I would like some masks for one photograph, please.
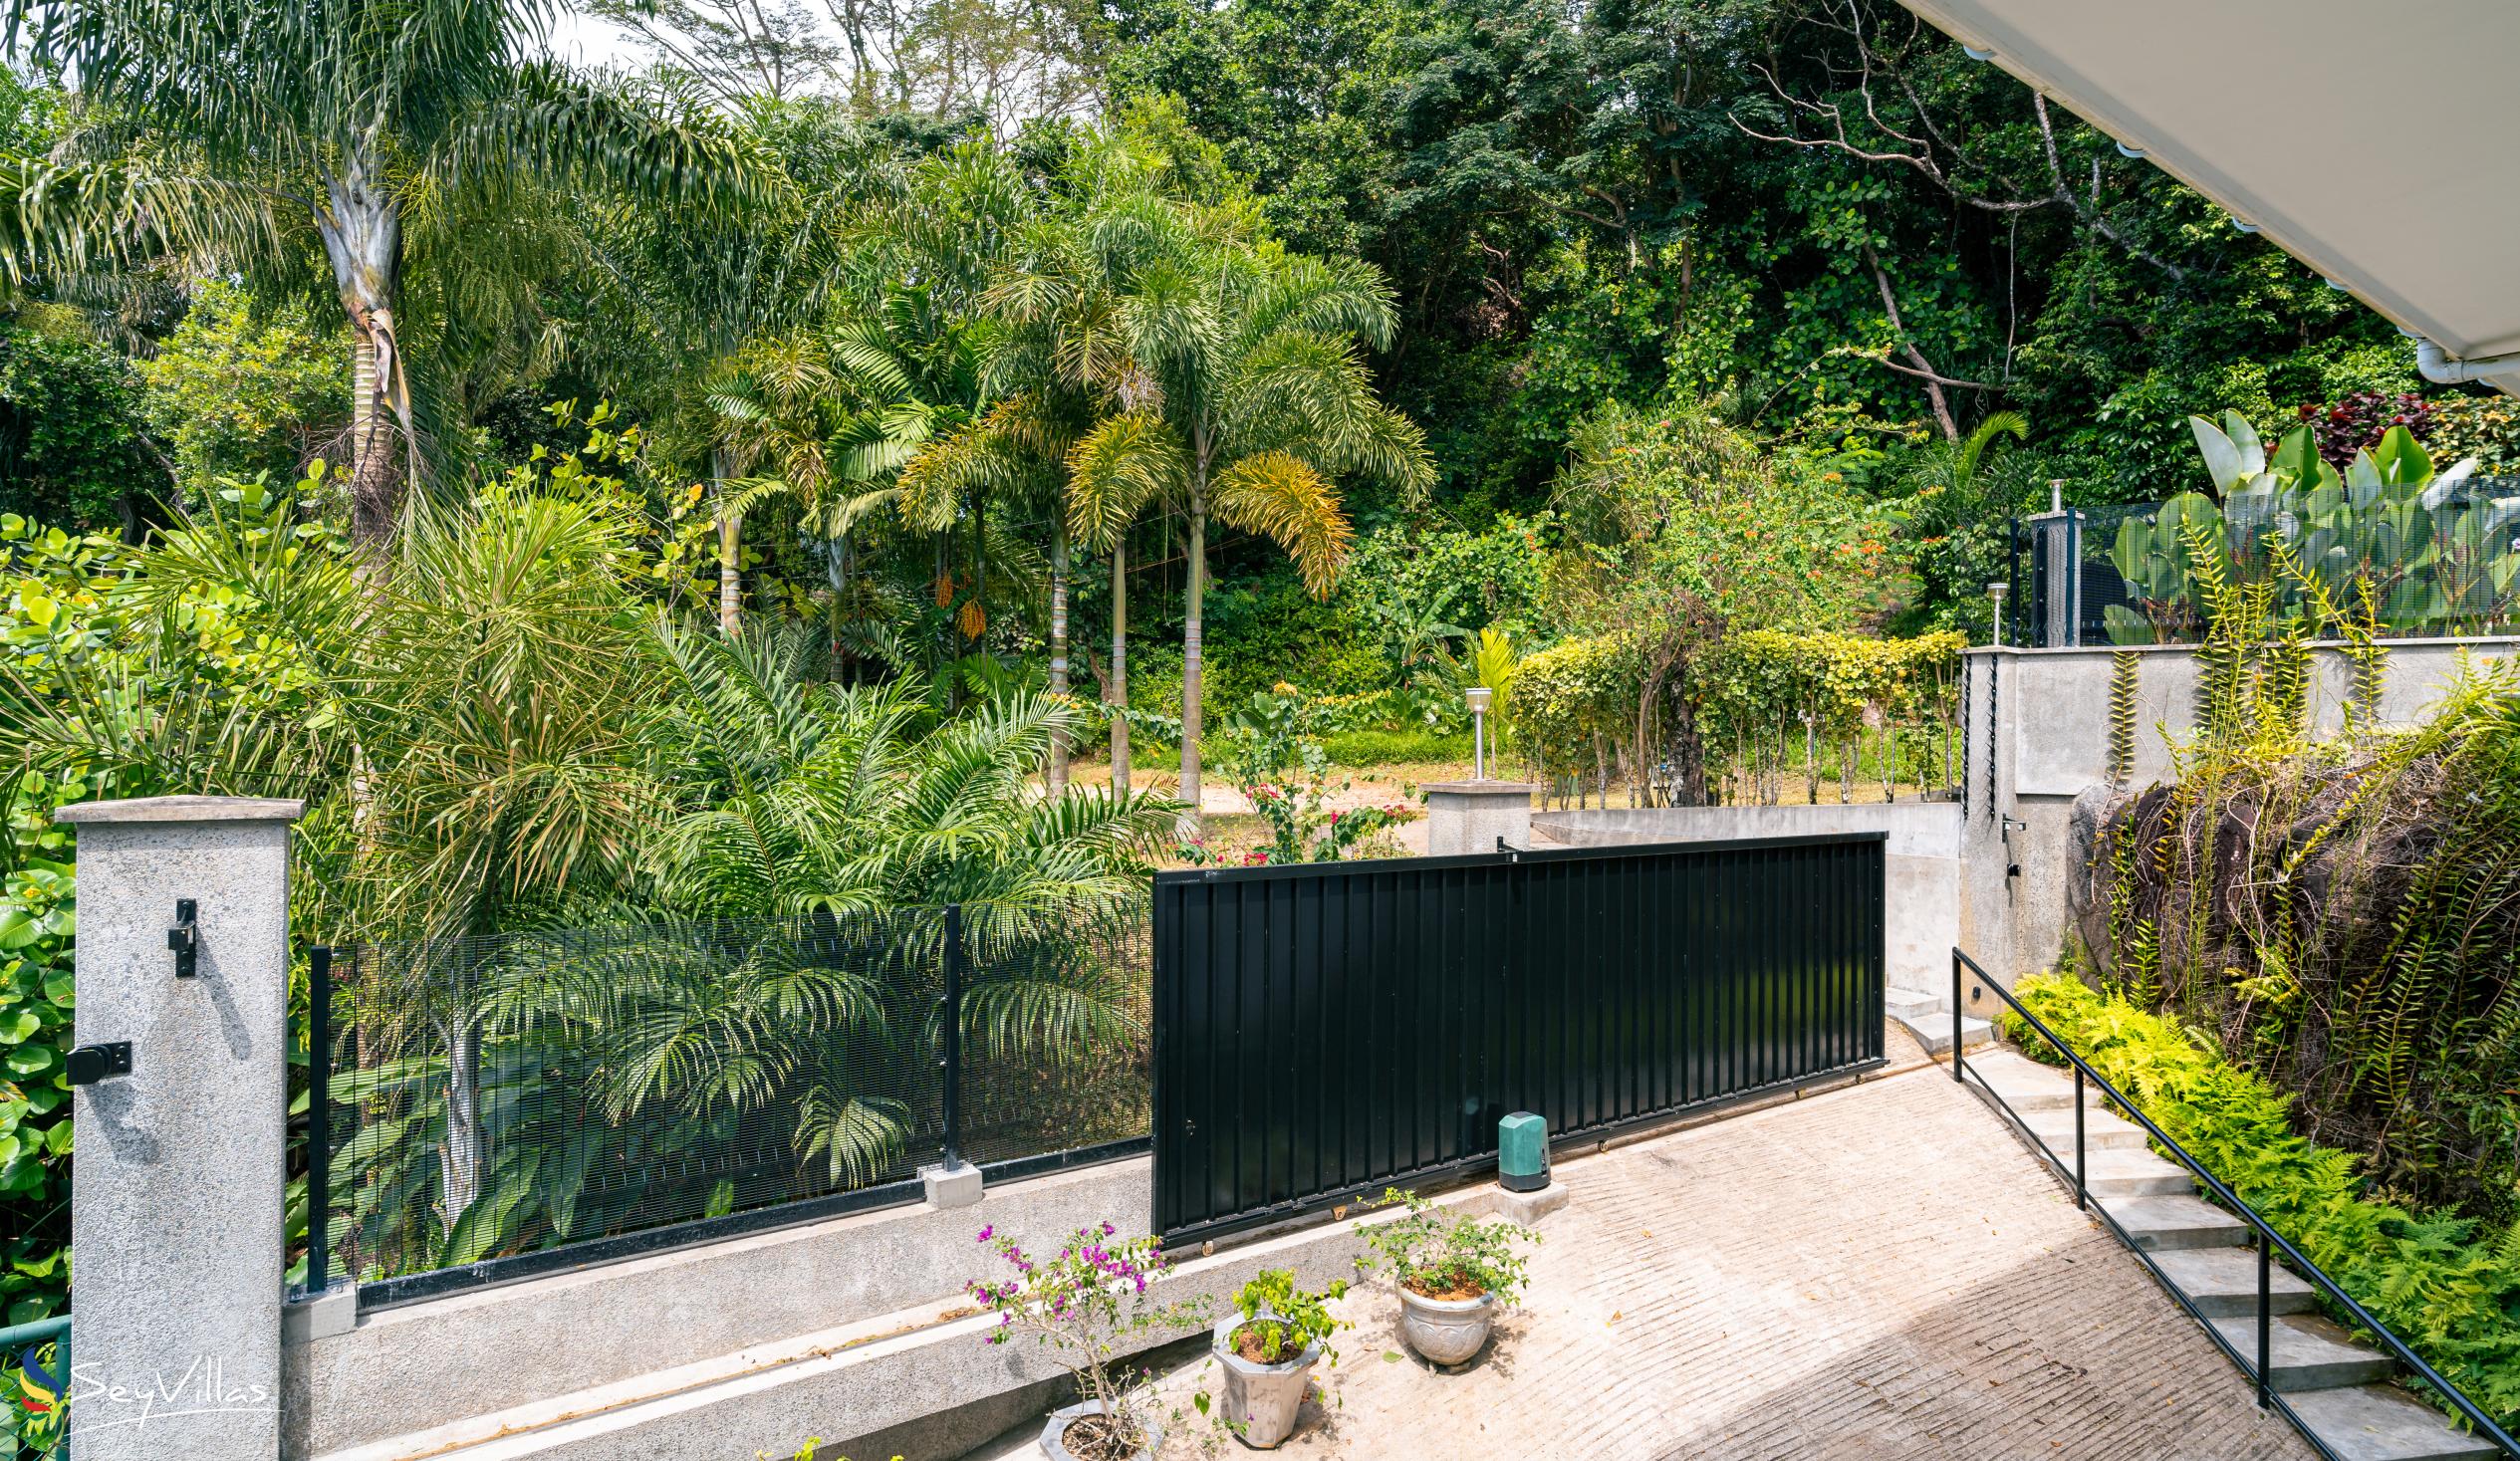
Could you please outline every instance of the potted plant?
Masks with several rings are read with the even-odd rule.
[[[966,1292],[1000,1319],[987,1340],[1002,1344],[1025,1333],[1052,1350],[1078,1380],[1080,1402],[1054,1412],[1045,1425],[1040,1446],[1053,1461],[1150,1461],[1161,1447],[1162,1433],[1144,1399],[1144,1378],[1117,1368],[1130,1337],[1197,1329],[1208,1323],[1205,1297],[1163,1305],[1147,1299],[1148,1286],[1163,1274],[1165,1263],[1152,1236],[1120,1239],[1110,1222],[1075,1232],[1056,1256],[1027,1254],[1016,1240],[985,1226],[978,1235],[1014,1272],[997,1283],[971,1282]]]
[[[1405,1205],[1404,1217],[1367,1228],[1368,1264],[1387,1269],[1401,1301],[1401,1335],[1409,1347],[1436,1366],[1454,1366],[1472,1359],[1486,1343],[1498,1308],[1515,1302],[1526,1279],[1526,1264],[1514,1246],[1521,1241],[1540,1242],[1538,1234],[1503,1220],[1483,1221],[1465,1213],[1447,1218],[1412,1191],[1386,1190],[1382,1202]]]
[[[1349,1285],[1336,1281],[1320,1294],[1300,1289],[1291,1270],[1264,1270],[1238,1292],[1235,1312],[1218,1321],[1213,1330],[1213,1352],[1223,1371],[1220,1421],[1256,1449],[1274,1449],[1293,1431],[1302,1401],[1311,1390],[1313,1365],[1326,1354],[1335,1366],[1337,1353],[1328,1346],[1329,1336],[1345,1325],[1330,1315],[1325,1302],[1344,1297]],[[1203,1411],[1208,1405],[1203,1393],[1196,1400]]]

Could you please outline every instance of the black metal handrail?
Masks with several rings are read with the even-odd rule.
[[[2325,1457],[2337,1456],[2270,1385],[2268,1375],[2271,1340],[2271,1250],[2279,1250],[2295,1273],[2313,1283],[2426,1384],[2438,1393],[2483,1436],[2511,1457],[2520,1458],[2520,1444],[2466,1394],[2443,1376],[2169,1135],[1961,949],[1952,948],[1953,1080],[1967,1085],[1961,1025],[1967,1005],[1962,996],[1964,968],[1978,980],[1970,994],[1991,991],[2071,1063],[2076,1076],[2076,1150],[2073,1174],[2077,1204],[2089,1210],[2083,1112],[2086,1081],[2139,1124],[2158,1146],[2190,1172],[2218,1202],[2258,1233],[2257,1256],[2256,1362],[2253,1366],[2233,1348],[2105,1206],[2095,1209],[2112,1230],[2138,1255],[2230,1358],[2254,1378],[2259,1406],[2279,1409]],[[1983,1078],[1976,1082],[2062,1171],[2064,1164]]]

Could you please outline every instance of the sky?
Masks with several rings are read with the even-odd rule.
[[[550,50],[557,59],[588,68],[619,71],[642,68],[648,60],[631,37],[618,26],[584,13],[575,5],[564,7],[551,29]]]

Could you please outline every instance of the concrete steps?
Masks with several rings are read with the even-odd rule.
[[[2248,1317],[2253,1323],[2257,1292],[2257,1257],[2254,1248],[2216,1247],[2155,1252],[2152,1261],[2188,1299],[2193,1308],[2209,1318]],[[2270,1310],[2278,1315],[2314,1312],[2317,1306],[2315,1288],[2277,1263],[2268,1270]]]
[[[2065,1070],[2036,1063],[2006,1049],[1968,1057],[1965,1064],[1977,1081],[1999,1097],[2010,1111],[2025,1118],[2039,1111],[2063,1111],[2070,1131],[2071,1111],[2075,1100],[2073,1080]]]
[[[2121,1117],[2099,1109],[2096,1102],[2086,1108],[2084,1119],[2084,1140],[2088,1151],[2146,1151],[2149,1140],[2142,1128]],[[2069,1101],[2068,1109],[2031,1112],[2018,1124],[2047,1148],[2070,1162],[2075,1140],[2075,1124]]]
[[[1930,1057],[1949,1053],[1952,1036],[1950,1008],[1948,995],[1891,989],[1886,996],[1886,1013],[1909,1031]],[[1962,1036],[1967,1049],[1974,1050],[1994,1044],[1994,1029],[1988,1021],[1971,1017],[1962,1021]]]
[[[2100,1108],[2097,1096],[2087,1091],[2083,1121],[2086,1182],[2093,1199],[2247,1364],[2255,1364],[2258,1264],[2254,1232],[2244,1221],[2195,1196],[2191,1173],[2150,1151],[2142,1128]],[[2279,1264],[2269,1269],[2269,1382],[2329,1452],[2345,1461],[2484,1461],[2501,1453],[2394,1384],[2395,1360],[2320,1316],[2316,1289]],[[2070,1074],[2004,1049],[1967,1056],[1968,1069],[2010,1108],[2008,1123],[2072,1171],[2075,1149],[2075,1086]]]
[[[2341,1461],[2488,1461],[2501,1453],[2493,1443],[2455,1429],[2438,1411],[2391,1383],[2323,1388],[2287,1395],[2287,1403]]]
[[[2085,1179],[2088,1192],[2095,1197],[2124,1197],[2193,1195],[2193,1177],[2182,1167],[2144,1151],[2085,1151]],[[2057,1154],[2070,1166],[2073,1160],[2070,1131],[2067,1145]]]
[[[2140,1248],[2156,1251],[2245,1246],[2253,1233],[2245,1222],[2191,1195],[2099,1198],[2094,1199]]]
[[[2395,1361],[2381,1350],[2353,1343],[2346,1331],[2321,1317],[2295,1314],[2279,1317],[2270,1324],[2268,1379],[2272,1388],[2287,1393],[2364,1384],[2391,1378]],[[2253,1363],[2256,1350],[2256,1329],[2254,1316],[2215,1319],[2211,1323],[2233,1348]]]

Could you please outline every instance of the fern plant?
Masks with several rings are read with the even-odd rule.
[[[2520,1422],[2520,1233],[2451,1212],[2427,1212],[2382,1197],[2371,1188],[2357,1154],[2298,1135],[2296,1100],[2221,1056],[2215,1037],[2059,975],[2024,979],[2017,992],[2026,1007],[2369,1311],[2506,1427]]]

